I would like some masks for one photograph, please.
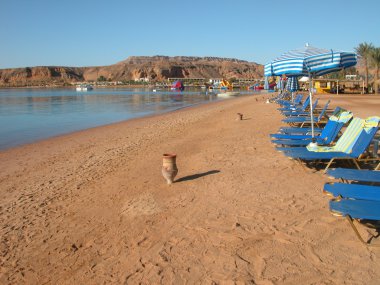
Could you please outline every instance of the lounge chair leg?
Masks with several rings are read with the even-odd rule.
[[[353,220],[348,214],[346,217],[351,226],[359,240],[363,243],[368,246],[379,247],[380,247],[380,244],[375,244],[373,245],[365,241],[364,240],[362,237],[354,224]]]
[[[323,172],[325,174],[330,166],[334,160],[334,158],[332,158],[327,165]]]
[[[361,169],[357,161],[356,160],[356,159],[351,160],[353,161],[357,168],[357,169]]]

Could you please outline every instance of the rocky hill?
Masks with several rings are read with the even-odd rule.
[[[108,66],[86,67],[70,67],[44,66],[8,69],[0,69],[0,86],[33,86],[56,85],[66,85],[82,81],[95,81],[102,76],[108,80],[115,81],[126,81],[147,78],[151,81],[161,81],[171,78],[205,78],[206,80],[210,78],[259,78],[263,77],[263,66],[256,63],[235,59],[211,57],[190,57],[180,56],[176,57],[160,56],[147,57],[143,56],[138,57],[132,56],[121,62]]]

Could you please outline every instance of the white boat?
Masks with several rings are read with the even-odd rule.
[[[93,90],[93,86],[89,84],[82,84],[77,86],[76,87],[76,91],[88,91]]]
[[[227,97],[236,96],[240,94],[239,92],[225,92],[221,93],[218,93],[217,96],[222,97]]]

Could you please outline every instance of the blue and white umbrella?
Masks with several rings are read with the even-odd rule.
[[[272,62],[265,64],[264,67],[264,76],[268,77],[269,76],[275,76],[274,72],[273,74],[273,69]]]
[[[295,76],[292,76],[288,77],[288,79],[286,89],[290,91],[290,92],[294,92],[298,90],[299,89],[298,78]]]
[[[293,92],[297,91],[299,89],[298,80],[296,76],[289,76],[287,82],[286,89],[291,92],[292,103],[294,99],[293,95]]]
[[[264,84],[264,88],[265,90],[269,90],[269,83],[267,75],[265,78]]]
[[[277,85],[276,85],[278,90],[282,91],[284,88],[284,86],[283,81],[281,77],[278,77],[277,80]]]
[[[293,76],[309,76],[310,79],[309,84],[310,107],[311,117],[312,137],[314,137],[314,128],[312,102],[312,78],[333,72],[356,65],[357,61],[357,57],[356,53],[322,49],[313,47],[306,44],[305,48],[290,51],[283,54],[279,57],[264,66],[264,76],[274,75],[278,76],[285,75],[290,77]]]

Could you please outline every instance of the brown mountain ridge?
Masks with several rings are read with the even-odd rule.
[[[63,85],[72,84],[76,82],[87,81],[97,81],[101,76],[111,81],[125,81],[136,80],[144,78],[152,82],[157,81],[163,81],[169,78],[205,78],[205,80],[212,78],[246,78],[253,79],[263,77],[263,65],[238,59],[211,57],[198,57],[178,56],[174,57],[164,56],[131,56],[125,60],[109,66],[81,67],[45,66],[5,69],[0,69],[0,86],[6,87],[19,86]]]

